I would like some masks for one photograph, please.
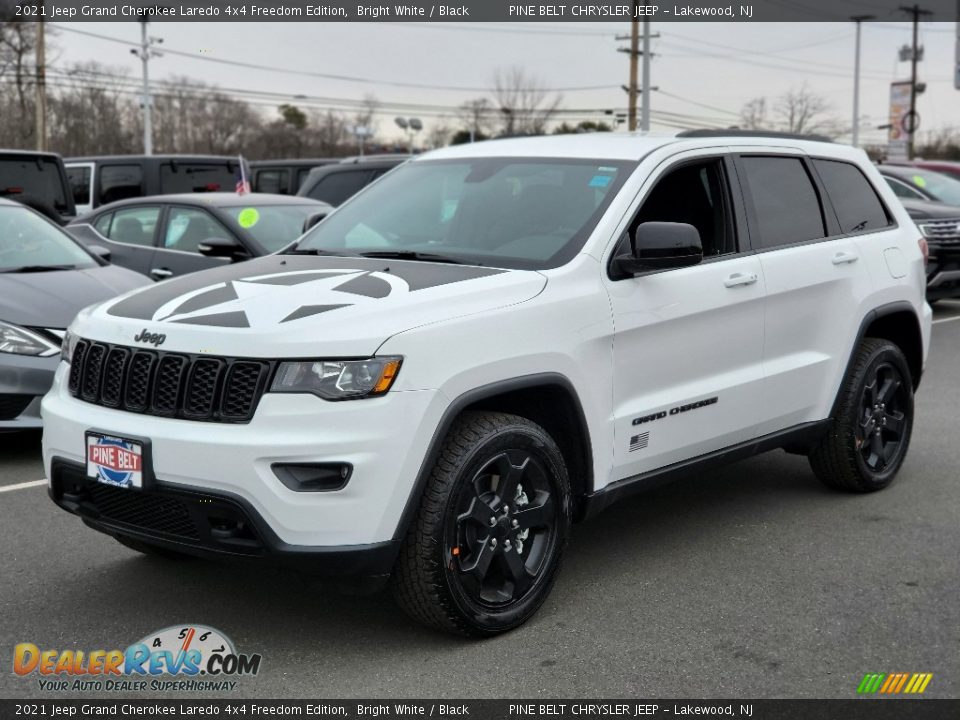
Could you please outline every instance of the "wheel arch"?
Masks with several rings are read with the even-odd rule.
[[[483,410],[505,412],[525,417],[540,425],[555,439],[568,467],[574,504],[574,517],[579,517],[583,500],[593,487],[593,465],[592,446],[585,414],[573,384],[567,377],[558,373],[538,373],[495,382],[472,389],[459,396],[448,405],[435,429],[394,534],[394,539],[401,539],[405,536],[414,517],[432,468],[438,456],[443,442],[454,422],[464,412],[470,410]]]
[[[898,301],[881,306],[868,312],[862,321],[855,341],[852,347],[842,378],[846,378],[849,374],[858,347],[864,338],[871,337],[888,340],[898,346],[904,354],[909,368],[914,391],[918,390],[923,370],[923,341],[920,323],[915,307],[907,301]],[[834,415],[839,401],[840,389],[831,407],[830,417]]]

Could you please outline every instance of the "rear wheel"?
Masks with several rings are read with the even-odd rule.
[[[911,436],[914,404],[912,380],[904,354],[896,345],[884,339],[866,338],[856,352],[853,366],[841,389],[836,413],[831,420],[831,428],[808,458],[817,477],[830,487],[855,492],[869,492],[883,489],[892,482],[905,458]]]
[[[493,635],[517,627],[531,617],[544,601],[557,574],[571,523],[571,504],[568,475],[562,455],[552,438],[539,425],[519,416],[489,412],[468,412],[459,418],[445,440],[429,480],[415,520],[405,540],[393,578],[393,590],[398,602],[413,618],[439,629],[477,636]]]

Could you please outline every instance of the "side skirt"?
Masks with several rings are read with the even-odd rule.
[[[713,468],[779,448],[784,448],[793,453],[805,452],[813,448],[829,429],[831,421],[827,419],[802,424],[745,442],[631,477],[616,481],[599,490],[584,497],[581,519],[589,519],[619,500],[663,485],[694,473]]]

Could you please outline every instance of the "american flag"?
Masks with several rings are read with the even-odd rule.
[[[246,166],[246,162],[242,156],[239,156],[239,165],[235,175],[236,177],[236,181],[235,190],[238,195],[246,194],[251,192],[251,186]]]

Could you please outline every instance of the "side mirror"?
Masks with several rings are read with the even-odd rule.
[[[326,211],[311,214],[305,221],[301,232],[305,232],[312,228],[325,218],[329,213]]]
[[[108,248],[100,245],[89,245],[87,249],[102,260],[109,263],[111,261],[112,253]]]
[[[631,277],[647,271],[687,267],[701,263],[703,256],[702,246],[698,230],[690,224],[666,222],[646,222],[637,227],[632,243],[631,252],[616,256],[613,261],[613,266],[621,277]]]
[[[231,257],[246,256],[248,253],[238,241],[232,238],[216,237],[211,237],[200,242],[197,247],[198,252],[203,255],[209,257]]]

